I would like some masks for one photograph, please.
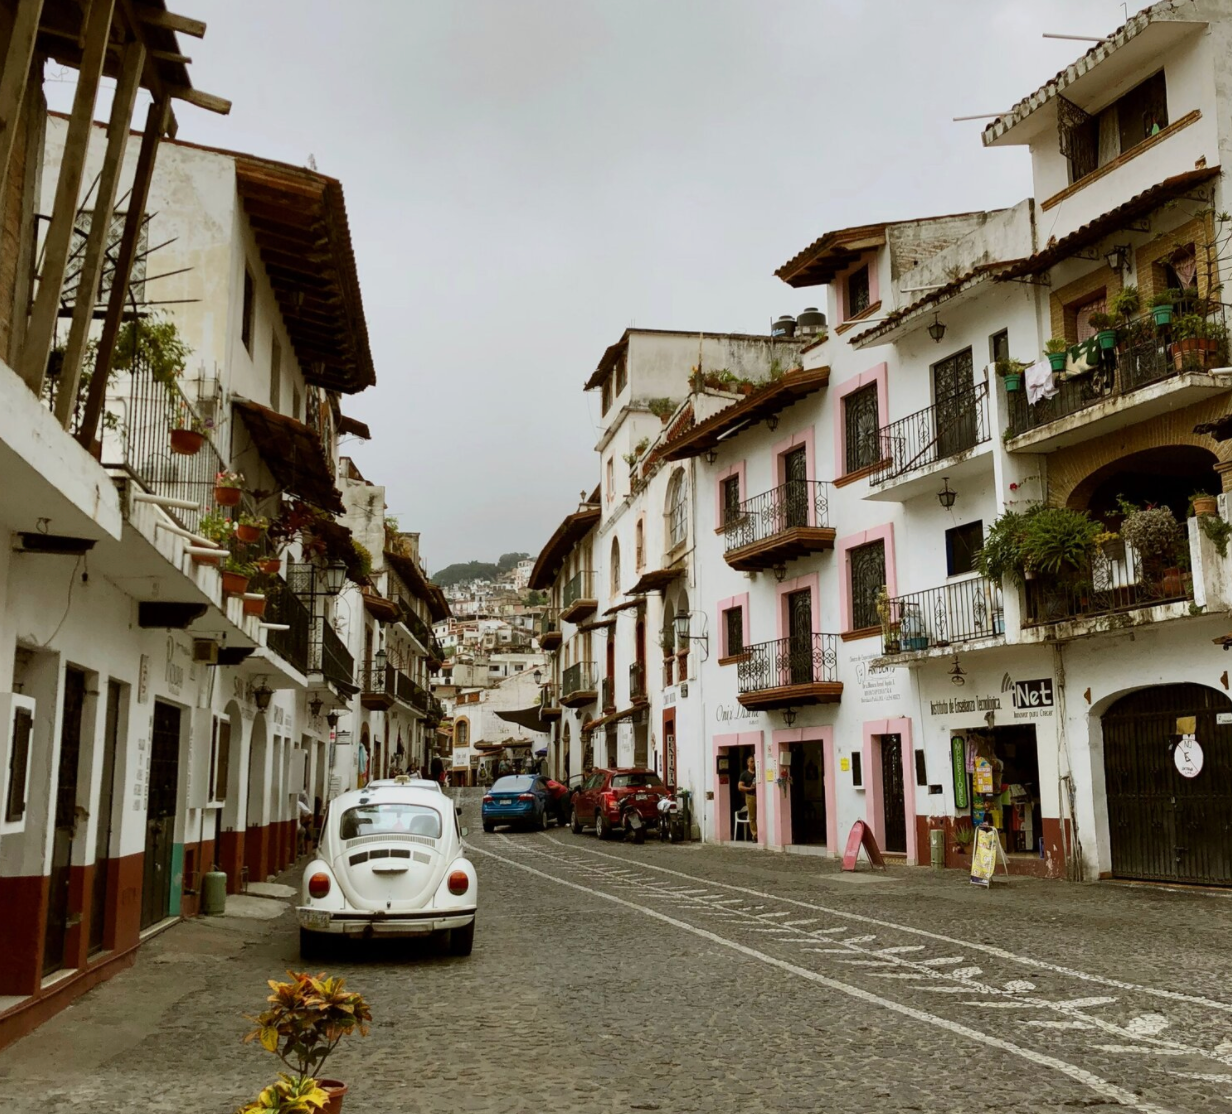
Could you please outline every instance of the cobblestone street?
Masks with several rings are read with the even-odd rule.
[[[990,893],[971,887],[960,875],[894,867],[887,875],[841,876],[829,860],[701,846],[626,846],[554,829],[546,833],[471,834],[481,880],[479,933],[473,958],[454,960],[425,946],[342,951],[327,965],[370,998],[375,1021],[371,1036],[342,1047],[328,1068],[351,1086],[345,1108],[358,1112],[560,1110],[600,1114],[631,1110],[694,1111],[1062,1111],[1098,1106],[1154,1111],[1232,1110],[1232,994],[1227,990],[1232,903],[1219,894],[999,879]],[[201,919],[175,927],[147,945],[135,965],[0,1055],[4,1109],[18,1114],[89,1110],[227,1114],[271,1077],[273,1060],[241,1042],[245,1013],[259,1008],[266,980],[298,964],[295,925],[288,908],[278,916]]]

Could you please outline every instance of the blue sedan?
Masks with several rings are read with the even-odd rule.
[[[553,806],[546,778],[538,775],[510,775],[498,779],[483,797],[481,811],[484,832],[492,832],[497,824],[526,825],[542,830],[547,828],[549,815]]]

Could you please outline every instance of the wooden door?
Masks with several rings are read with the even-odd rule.
[[[902,760],[901,738],[897,735],[883,735],[880,744],[884,832],[882,834],[882,851],[906,853],[905,781]]]
[[[813,645],[811,589],[803,589],[789,594],[787,598],[788,618],[788,671],[790,684],[810,684],[813,680]]]
[[[96,853],[91,902],[91,912],[89,928],[89,949],[91,954],[103,950],[105,943],[105,926],[109,893],[108,877],[110,850],[112,838],[112,818],[115,796],[115,775],[119,730],[121,684],[111,680],[108,685],[105,726],[103,764],[100,779],[100,794],[96,817]]]
[[[785,481],[783,496],[784,525],[788,528],[810,525],[809,506],[809,490],[807,470],[807,454],[804,446],[800,446],[783,455],[783,462]]]
[[[44,942],[43,974],[50,974],[65,967],[68,922],[70,910],[70,881],[74,838],[76,833],[78,776],[85,686],[85,674],[79,670],[69,667],[65,674],[58,775],[54,799],[54,826]]]
[[[180,743],[181,709],[156,701],[151,742],[147,800],[147,810],[141,929],[151,927],[169,915],[171,903],[174,830],[178,789],[178,766]]]

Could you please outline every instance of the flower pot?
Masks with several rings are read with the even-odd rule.
[[[261,617],[264,615],[266,606],[266,599],[264,597],[257,599],[251,599],[245,598],[243,601],[243,615],[248,616]]]
[[[319,1114],[340,1114],[343,1104],[343,1099],[348,1089],[346,1085],[340,1081],[327,1079],[321,1079],[317,1081],[320,1087],[328,1093],[329,1099],[321,1109]]]
[[[1173,305],[1160,305],[1152,307],[1152,314],[1156,327],[1163,327],[1171,324],[1173,316]]]
[[[916,635],[914,636],[906,637],[902,639],[902,646],[903,650],[909,652],[927,650],[930,641],[926,635]]]
[[[197,564],[218,567],[224,554],[221,550],[216,556],[212,556],[193,554],[191,559]]]
[[[1030,581],[1035,580],[1037,575],[1035,569],[1025,569],[1023,573],[1024,580]]]
[[[1056,353],[1048,353],[1047,356],[1052,370],[1056,372],[1061,372],[1065,370],[1068,358],[1068,352],[1063,351]]]
[[[262,531],[261,527],[250,525],[240,524],[235,527],[235,534],[238,540],[242,542],[251,544],[257,542],[260,538]]]
[[[1115,348],[1117,341],[1117,333],[1115,329],[1106,329],[1098,332],[1097,337],[1097,342],[1100,349],[1107,351]]]
[[[222,575],[223,589],[226,594],[233,595],[241,595],[246,592],[249,581],[248,577],[239,573],[224,571]]]
[[[1022,388],[1023,377],[1021,373],[1008,373],[1003,377],[1007,393],[1019,392]]]
[[[260,559],[257,563],[261,572],[266,575],[277,575],[281,569],[281,562],[280,558],[274,557]]]
[[[900,652],[900,641],[897,639],[886,639],[883,644],[883,651],[887,654],[896,654]]]
[[[1195,516],[1212,516],[1218,514],[1218,496],[1206,495],[1208,496],[1195,496],[1192,501],[1193,507],[1193,512]]]
[[[1175,342],[1173,346],[1174,367],[1178,371],[1197,369],[1204,369],[1212,363],[1219,345],[1213,338],[1203,337],[1187,337]]]
[[[191,429],[171,429],[170,434],[170,447],[173,452],[182,455],[196,455],[204,444],[205,438],[203,434]]]
[[[230,487],[216,486],[214,490],[214,498],[217,505],[230,507],[238,505],[242,496],[242,489],[235,487]]]
[[[1179,597],[1184,594],[1184,583],[1181,570],[1175,566],[1164,570],[1161,582],[1161,587],[1164,595],[1170,597]]]

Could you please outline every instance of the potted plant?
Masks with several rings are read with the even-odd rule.
[[[1024,567],[1039,575],[1059,580],[1071,580],[1086,571],[1096,539],[1102,531],[1101,525],[1085,512],[1069,508],[1037,505],[1023,515],[1021,537],[1021,555]]]
[[[1175,369],[1179,371],[1204,369],[1214,365],[1222,343],[1226,338],[1225,329],[1221,322],[1198,313],[1190,313],[1178,317],[1173,324],[1173,356]]]
[[[214,512],[210,512],[203,515],[199,521],[196,532],[200,536],[222,546],[226,546],[234,536],[234,522],[220,514]]]
[[[970,855],[972,845],[974,841],[974,830],[968,817],[959,817],[955,822],[953,831],[954,839],[954,850],[956,854],[966,857]]]
[[[1141,305],[1139,291],[1136,285],[1125,285],[1111,300],[1110,307],[1113,313],[1122,317],[1127,321],[1138,314]]]
[[[172,451],[180,455],[196,455],[204,444],[207,431],[213,428],[213,421],[199,418],[184,399],[180,398],[175,404],[170,433],[170,446]]]
[[[1117,340],[1116,325],[1116,320],[1111,314],[1100,312],[1091,314],[1088,318],[1088,325],[1097,332],[1096,338],[1099,348],[1106,351],[1115,348]]]
[[[259,541],[261,534],[268,528],[269,522],[265,517],[251,515],[245,512],[240,515],[239,523],[235,528],[235,535],[239,541],[249,544]]]
[[[1104,531],[1095,536],[1094,542],[1102,551],[1107,559],[1113,561],[1123,561],[1125,557],[1125,544],[1119,533],[1112,531]]]
[[[216,503],[221,506],[235,506],[240,502],[244,481],[243,475],[233,471],[225,470],[216,474],[214,485],[214,498]]]
[[[995,372],[1003,379],[1007,393],[1022,390],[1023,373],[1028,365],[1024,362],[1007,357],[1002,357],[995,362]]]
[[[1190,499],[1190,512],[1193,517],[1218,516],[1218,496],[1199,491],[1194,493]]]
[[[224,593],[237,596],[245,593],[254,572],[253,566],[232,553],[226,556],[222,576]]]
[[[883,643],[883,652],[887,654],[894,654],[900,652],[899,622],[892,619],[892,609],[887,587],[883,584],[879,589],[875,602],[876,611],[880,621]]]
[[[1182,541],[1181,529],[1169,507],[1148,506],[1144,508],[1138,508],[1122,501],[1122,509],[1128,509],[1120,531],[1127,545],[1133,548],[1142,561],[1144,573],[1166,590],[1168,586],[1178,588],[1181,576],[1180,569],[1173,564]]]
[[[1060,372],[1065,370],[1068,358],[1068,341],[1063,337],[1052,337],[1045,343],[1045,351],[1051,367],[1054,372]]]
[[[323,1111],[330,1100],[330,1095],[312,1078],[296,1079],[280,1072],[279,1080],[264,1089],[254,1101],[240,1108],[237,1114],[312,1114],[316,1111]]]
[[[653,398],[648,401],[647,406],[651,413],[660,418],[660,421],[665,424],[677,408],[670,398],[662,397],[660,398]]]
[[[1228,554],[1228,542],[1232,534],[1232,525],[1216,513],[1199,515],[1197,519],[1200,528],[1205,536],[1212,542],[1221,558],[1226,558]]]
[[[260,617],[264,616],[266,605],[266,598],[263,594],[258,596],[246,594],[242,602],[244,616]]]
[[[256,562],[256,566],[261,573],[267,576],[273,576],[278,574],[281,570],[281,558],[277,556],[268,556],[260,558]]]
[[[997,585],[1007,578],[1017,583],[1022,582],[1024,570],[1021,535],[1024,516],[1022,512],[1007,510],[988,527],[982,547],[975,555],[976,569],[983,578]]]
[[[1180,295],[1180,291],[1173,289],[1168,289],[1154,295],[1151,302],[1153,320],[1156,326],[1162,328],[1171,324],[1173,317],[1174,305]]]
[[[321,1068],[342,1039],[352,1034],[367,1035],[371,1018],[370,1007],[361,995],[345,989],[345,979],[288,972],[289,982],[269,981],[272,992],[267,999],[268,1008],[250,1019],[256,1027],[244,1037],[245,1043],[257,1040],[264,1048],[278,1057],[292,1072],[281,1076],[283,1083],[303,1088],[307,1082],[313,1082],[327,1094],[327,1100],[318,1107],[326,1114],[339,1114],[347,1087],[341,1082],[320,1077]],[[254,1110],[270,1109],[254,1106]],[[309,1105],[304,1110],[317,1109]]]

